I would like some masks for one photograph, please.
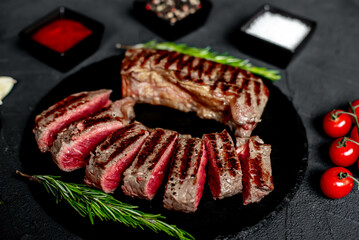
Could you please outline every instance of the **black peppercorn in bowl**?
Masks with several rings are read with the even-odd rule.
[[[168,40],[174,40],[193,31],[205,23],[212,6],[211,2],[207,0],[134,0],[134,10],[133,12],[136,18],[155,33]]]

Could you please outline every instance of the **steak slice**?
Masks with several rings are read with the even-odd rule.
[[[252,131],[260,120],[268,99],[269,92],[262,80],[251,73],[242,69],[179,53],[172,51],[134,48],[127,51],[123,60],[121,69],[122,89],[123,96],[132,96],[137,102],[148,103],[154,105],[162,105],[186,112],[196,112],[199,117],[206,119],[213,119],[228,125],[231,129],[235,131],[236,136],[249,137]]]
[[[176,146],[176,142],[178,133],[173,131],[158,128],[153,130],[142,146],[137,156],[131,166],[124,173],[123,183],[122,188],[124,193],[129,196],[143,198],[148,200],[152,200],[161,184],[166,173],[170,162],[173,151]]]
[[[223,130],[221,133],[217,133],[205,134],[203,137],[206,146],[208,157],[208,173],[209,177],[208,182],[214,199],[222,199],[226,197],[232,196],[242,192],[242,175],[241,164],[239,160],[238,156],[231,137],[227,131]]]
[[[253,136],[247,139],[241,138],[237,139],[237,152],[240,160],[242,164],[243,172],[243,204],[246,205],[252,203],[259,202],[274,189],[272,174],[270,155],[271,151],[271,146],[267,144],[264,144],[263,140],[257,136]]]
[[[64,171],[71,171],[85,166],[87,164],[85,160],[98,144],[105,140],[108,135],[127,124],[132,119],[127,119],[127,117],[134,118],[134,112],[133,107],[135,102],[127,97],[126,99],[119,100],[111,104],[110,107],[104,109],[100,112],[86,119],[70,124],[70,126],[64,129],[59,133],[50,150],[53,159],[60,169]],[[129,110],[131,100],[132,102],[132,114]],[[126,111],[124,116],[122,111]]]
[[[101,90],[76,93],[71,95],[51,106],[40,114],[35,117],[35,126],[33,130],[37,144],[41,152],[49,151],[58,133],[73,122],[84,119],[97,112],[111,103],[109,99],[112,90],[103,89]]]
[[[166,209],[187,212],[195,212],[202,196],[206,176],[205,169],[207,161],[207,155],[203,139],[193,138],[187,138],[181,137],[175,151],[171,165],[167,183],[166,185],[164,198],[163,202]]]
[[[114,192],[122,178],[122,174],[125,170],[132,162],[140,149],[141,146],[149,134],[145,126],[138,122],[135,122],[116,131],[112,134],[100,145],[96,149],[90,158],[89,163],[86,167],[85,176],[84,180],[87,185],[96,187],[107,193]]]

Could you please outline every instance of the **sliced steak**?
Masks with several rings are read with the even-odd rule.
[[[125,99],[119,100],[111,104],[110,107],[104,109],[98,113],[86,119],[70,124],[70,126],[60,131],[50,150],[53,159],[60,169],[66,171],[72,171],[79,168],[84,167],[86,163],[85,159],[89,156],[90,152],[94,150],[96,146],[106,139],[106,137],[130,121],[129,117],[134,118],[134,112],[133,107],[135,103],[132,99]],[[132,102],[132,114],[129,110],[131,100]],[[122,110],[126,111],[124,116]]]
[[[221,198],[232,196],[242,192],[242,175],[241,164],[235,149],[232,138],[226,130],[225,130],[220,133],[216,133],[206,134],[203,137],[206,146],[208,158],[208,175],[209,177],[208,182],[214,199],[223,199]]]
[[[202,196],[206,176],[205,169],[207,161],[207,154],[203,140],[196,138],[185,138],[181,137],[174,154],[170,169],[163,202],[166,209],[187,212],[195,212]]]
[[[186,112],[195,111],[199,117],[206,119],[213,119],[228,125],[234,130],[237,136],[250,136],[252,131],[260,120],[268,99],[269,92],[262,80],[249,72],[242,69],[221,64],[172,51],[134,48],[127,51],[125,57],[122,62],[121,74],[122,78],[122,92],[123,96],[131,96],[138,102],[147,103],[155,105],[162,105],[180,110]]]
[[[271,152],[271,146],[267,144],[264,144],[263,140],[257,136],[253,136],[247,139],[241,138],[237,139],[237,152],[240,160],[242,164],[243,174],[243,204],[246,205],[252,203],[259,202],[274,189],[272,174],[270,154]]]
[[[175,147],[178,133],[173,131],[161,129],[154,129],[146,140],[131,166],[125,171],[124,175],[122,188],[124,193],[129,196],[142,198],[152,200],[161,184],[166,173],[170,162],[173,151]]]
[[[107,89],[97,90],[98,91],[82,92],[73,94],[58,102],[47,109],[35,117],[35,126],[33,130],[39,148],[41,152],[45,152],[49,150],[58,133],[73,122],[83,119],[99,111],[111,103],[109,97],[112,91]]]
[[[85,183],[90,186],[93,186],[102,190],[107,193],[114,192],[122,178],[122,174],[125,170],[132,162],[140,149],[148,134],[147,128],[139,122],[135,122],[116,131],[112,134],[100,145],[96,149],[90,159],[85,171]]]

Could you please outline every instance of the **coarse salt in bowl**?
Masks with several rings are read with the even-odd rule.
[[[285,16],[280,14],[274,13],[267,11],[262,14],[255,19],[246,30],[246,34],[247,33],[260,38],[281,46],[288,49],[293,50],[299,45],[308,34],[311,28],[303,22],[297,19]]]
[[[240,26],[240,29],[235,32],[235,43],[241,51],[272,64],[282,68],[286,67],[292,59],[304,45],[312,34],[316,26],[315,22],[280,9],[270,6],[272,5],[265,4],[248,19],[245,23]]]

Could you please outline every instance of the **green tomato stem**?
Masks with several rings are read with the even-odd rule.
[[[356,115],[352,113],[344,111],[338,111],[335,113],[331,114],[331,115],[334,121],[338,116],[338,114],[346,114],[351,116],[355,118],[356,118]]]
[[[349,102],[350,107],[353,113],[355,121],[357,128],[358,134],[359,136],[359,122],[357,117],[355,113],[355,111],[356,107],[358,107],[359,105],[357,106],[353,107],[351,102]]]
[[[343,138],[346,138],[346,141],[349,141],[354,143],[358,145],[359,145],[359,143],[349,138],[345,137]]]
[[[348,177],[355,181],[358,185],[358,191],[359,189],[359,180],[357,180],[357,179],[353,177],[349,174],[347,172],[343,173],[345,172],[341,172],[338,174],[338,178],[341,180],[347,177]]]

